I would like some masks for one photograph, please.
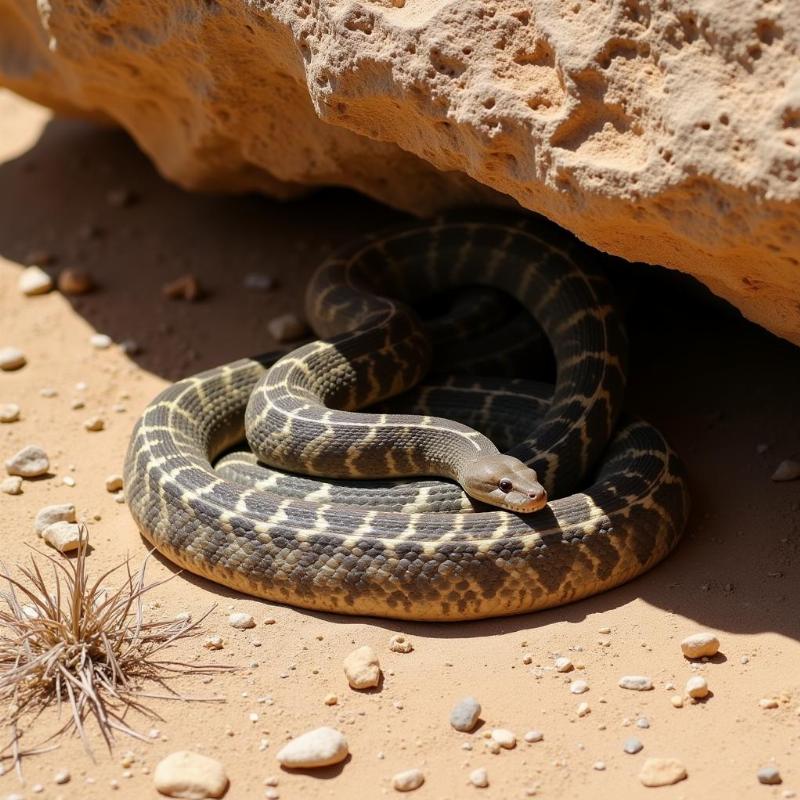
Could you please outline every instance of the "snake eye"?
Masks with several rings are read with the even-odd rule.
[[[511,480],[505,478],[500,480],[499,487],[502,492],[507,493],[511,491],[513,487]]]

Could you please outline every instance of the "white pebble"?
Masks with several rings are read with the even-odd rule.
[[[489,786],[488,771],[484,768],[479,768],[472,771],[469,776],[469,782],[474,786],[480,788],[485,788]]]
[[[46,453],[41,447],[34,445],[28,445],[19,451],[10,458],[5,461],[5,467],[8,474],[28,478],[36,477],[47,473],[50,465],[49,459]]]
[[[21,412],[19,405],[12,403],[5,403],[0,406],[0,423],[12,423],[19,420]]]
[[[105,422],[103,418],[98,416],[94,416],[84,421],[83,426],[88,432],[98,432],[104,430],[105,426]]]
[[[706,697],[709,693],[708,685],[706,679],[702,676],[697,675],[688,679],[685,688],[686,693],[693,698],[698,699]]]
[[[153,778],[155,788],[162,794],[172,797],[199,800],[222,797],[228,787],[228,779],[222,763],[210,757],[187,751],[179,751],[171,754],[159,762],[154,771]]]
[[[463,732],[469,732],[473,730],[478,721],[481,711],[481,704],[473,697],[466,697],[457,702],[451,711],[450,716],[450,724],[456,730]]]
[[[287,313],[274,318],[267,323],[267,327],[270,334],[277,342],[282,343],[296,340],[306,335],[308,329],[306,323],[299,319],[295,314]]]
[[[583,702],[578,705],[576,712],[578,717],[583,717],[589,714],[591,710],[590,706],[588,702]]]
[[[360,690],[378,686],[380,682],[381,672],[378,656],[370,646],[364,646],[351,652],[343,661],[343,668],[349,684],[352,688]]]
[[[67,784],[71,779],[71,775],[69,771],[65,769],[63,769],[54,774],[54,782],[59,785]]]
[[[587,682],[583,680],[575,680],[570,683],[570,692],[577,695],[585,693],[589,690],[589,686]]]
[[[597,771],[605,771],[606,767],[606,763],[602,761],[598,761],[593,764],[593,769]]]
[[[565,657],[558,657],[555,662],[555,668],[557,672],[562,673],[567,673],[573,670],[574,668],[573,662],[569,658]]]
[[[775,482],[792,481],[800,478],[800,462],[794,460],[786,459],[781,462],[776,469],[771,478]]]
[[[389,649],[394,652],[406,654],[412,652],[414,648],[412,643],[404,634],[396,634],[391,637],[389,644]]]
[[[256,624],[252,615],[242,612],[235,612],[230,614],[228,620],[230,626],[241,630],[253,628]]]
[[[689,659],[695,659],[705,657],[712,657],[718,653],[720,645],[718,638],[713,634],[709,632],[700,632],[686,637],[680,644],[684,656]]]
[[[646,787],[657,787],[675,784],[687,777],[687,770],[681,762],[673,758],[649,758],[644,763],[639,774],[639,780]]]
[[[25,354],[18,348],[12,346],[0,347],[0,370],[7,371],[11,371],[22,368],[27,362]]]
[[[17,476],[10,476],[0,481],[0,492],[10,495],[18,495],[22,494],[22,487],[23,481],[21,477]]]
[[[218,635],[210,635],[206,640],[204,644],[204,648],[211,650],[221,650],[224,646],[224,642],[222,637]]]
[[[652,681],[649,677],[643,676],[629,675],[627,676],[623,676],[619,679],[618,684],[621,688],[638,691],[646,691],[654,689]]]
[[[537,730],[530,730],[524,734],[524,740],[529,743],[534,743],[539,742],[543,740],[543,733]]]
[[[89,341],[93,348],[100,350],[104,350],[110,348],[113,342],[110,336],[100,333],[91,334]]]
[[[496,728],[491,731],[491,738],[501,747],[505,749],[513,749],[516,745],[516,737],[514,733],[509,730],[500,728]]]
[[[60,552],[65,553],[79,548],[81,539],[81,532],[79,524],[61,521],[50,525],[43,531],[43,537],[45,542],[56,549]]]
[[[41,537],[47,527],[57,522],[67,522],[72,523],[76,522],[76,509],[74,505],[70,503],[45,506],[38,511],[34,521],[34,531]]]
[[[52,290],[53,286],[53,281],[49,275],[38,266],[32,265],[23,270],[18,279],[18,287],[20,292],[27,296],[31,296],[45,294]]]
[[[395,790],[404,792],[414,790],[420,787],[424,782],[425,778],[421,770],[417,769],[410,769],[395,774],[392,779],[392,784]]]
[[[76,479],[71,476],[63,476],[62,481],[63,485],[67,486],[72,488],[76,486]]]
[[[281,765],[288,768],[316,768],[338,763],[345,759],[349,753],[347,741],[343,734],[334,728],[326,727],[320,727],[291,740],[277,753],[276,758]]]
[[[633,737],[628,739],[624,742],[623,749],[625,753],[631,754],[635,754],[639,752],[643,749],[643,743],[637,738]]]

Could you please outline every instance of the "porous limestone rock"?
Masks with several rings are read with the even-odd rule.
[[[55,108],[113,120],[125,127],[168,177],[189,188],[263,191],[283,198],[317,185],[347,185],[416,214],[467,202],[517,202],[554,220],[592,245],[629,259],[687,270],[768,329],[800,344],[800,16],[790,2],[751,0],[575,0],[210,0],[188,4],[139,0],[95,2],[0,0],[0,83]]]

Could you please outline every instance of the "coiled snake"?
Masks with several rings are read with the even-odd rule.
[[[291,352],[237,361],[181,381],[164,391],[148,406],[134,431],[125,463],[126,500],[142,533],[164,556],[193,572],[253,595],[317,610],[410,619],[459,620],[520,613],[562,604],[611,588],[642,573],[666,555],[680,538],[689,509],[683,465],[658,431],[642,420],[619,421],[625,386],[626,339],[606,280],[576,244],[548,233],[546,241],[532,221],[503,222],[442,221],[366,238],[326,261],[308,288],[308,312],[321,339]],[[481,283],[510,293],[534,317],[551,343],[558,370],[554,388],[515,381],[452,381],[416,393],[419,416],[395,415],[394,396],[427,372],[432,352],[421,323],[405,304],[450,287]],[[232,456],[218,474],[211,463],[242,439],[245,409],[251,446],[279,468],[332,477],[329,481],[259,471],[252,486],[253,457]],[[444,397],[466,423],[492,422],[516,440],[504,455],[488,439],[463,423],[433,416]],[[435,480],[387,482],[341,480],[430,474],[458,480],[479,503],[468,500],[457,483]],[[497,348],[498,333],[487,329],[478,338]],[[359,410],[381,400],[390,404],[374,414]],[[489,510],[484,502],[515,510]]]

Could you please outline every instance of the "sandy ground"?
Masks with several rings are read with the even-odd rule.
[[[204,629],[225,637],[226,649],[210,655],[197,639],[175,648],[181,659],[241,665],[242,669],[204,684],[196,677],[176,684],[183,694],[224,697],[224,704],[157,702],[160,722],[131,718],[140,731],[158,727],[161,737],[147,745],[122,738],[111,755],[98,742],[93,763],[73,739],[54,752],[25,762],[25,787],[11,774],[0,777],[0,793],[33,796],[32,784],[44,783],[43,797],[155,797],[150,770],[167,753],[188,747],[221,759],[231,780],[228,798],[262,798],[265,778],[277,775],[280,798],[373,797],[394,793],[389,779],[398,770],[419,766],[427,776],[418,798],[617,797],[709,798],[788,797],[800,789],[800,483],[772,483],[769,476],[780,459],[800,455],[800,351],[756,328],[688,279],[656,269],[616,265],[611,270],[628,303],[633,355],[630,407],[661,426],[689,465],[694,503],[689,529],[675,553],[656,569],[624,587],[581,603],[532,615],[455,625],[408,624],[316,614],[255,600],[185,574],[157,590],[158,613],[188,611],[197,616],[216,603]],[[302,287],[319,259],[335,244],[400,216],[352,194],[328,191],[288,205],[257,198],[220,198],[186,195],[163,181],[124,135],[79,123],[52,120],[45,111],[0,92],[0,344],[23,347],[30,363],[17,373],[0,373],[0,402],[16,401],[24,408],[21,421],[0,427],[0,454],[4,459],[28,442],[44,445],[56,466],[50,479],[26,482],[22,496],[0,495],[0,533],[4,562],[19,562],[37,542],[32,517],[44,504],[72,501],[91,524],[93,574],[129,556],[138,564],[147,550],[124,506],[114,502],[103,486],[105,476],[120,470],[131,427],[147,402],[172,379],[272,347],[264,322],[282,310],[300,311]],[[15,287],[21,266],[34,250],[50,251],[62,265],[91,270],[101,288],[86,298],[22,297]],[[344,766],[293,775],[278,768],[274,755],[288,737],[327,723],[346,733],[352,755]],[[348,689],[341,666],[342,657],[362,643],[378,651],[386,677],[380,692],[361,694]],[[647,756],[677,757],[688,767],[689,779],[667,789],[646,789],[636,777]],[[723,655],[694,669],[682,656],[678,642],[687,634],[707,629],[718,633]],[[483,747],[482,732],[495,727],[544,731],[544,741],[491,755]],[[197,304],[168,303],[159,292],[164,281],[188,271],[196,273],[210,294]],[[473,735],[457,733],[447,724],[450,706],[466,693],[480,698],[484,726]],[[673,709],[665,683],[681,687],[695,671],[707,676],[713,695],[707,702]],[[591,691],[577,698],[551,666],[557,653],[581,663]],[[97,331],[141,342],[143,353],[131,360],[118,349],[94,350],[88,336]],[[281,289],[267,296],[244,289],[241,278],[253,269],[267,271],[280,280]],[[616,687],[621,674],[649,674],[656,690],[641,694]],[[251,612],[259,623],[254,631],[236,632],[225,621],[232,609]],[[106,193],[120,187],[136,191],[141,200],[127,208],[112,208]],[[774,762],[782,771],[782,786],[759,786],[756,771]],[[399,630],[411,636],[415,651],[406,655],[389,652],[388,639]],[[467,774],[480,765],[489,770],[489,789],[467,786]],[[89,434],[81,423],[95,413],[107,419],[106,431]],[[638,756],[622,752],[623,741],[634,734],[645,744]],[[153,579],[176,572],[167,561],[152,560]],[[53,773],[67,765],[72,783],[54,786]],[[128,749],[137,755],[128,778],[120,759]],[[758,707],[765,696],[780,699],[776,710]],[[592,713],[578,719],[575,708],[585,699]],[[340,696],[337,707],[322,702],[330,691]],[[87,403],[81,411],[69,407],[77,395]],[[61,482],[69,473],[77,480],[73,489]],[[634,726],[638,717],[647,717],[649,729]]]

